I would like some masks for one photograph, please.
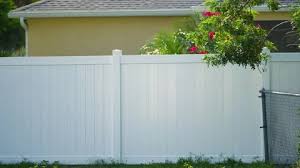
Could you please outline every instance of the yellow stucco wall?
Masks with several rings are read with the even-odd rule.
[[[95,18],[68,18],[28,19],[28,25],[29,29],[28,34],[28,42],[29,55],[34,56],[57,55],[110,55],[113,49],[122,49],[124,54],[137,54],[139,49],[146,41],[151,39],[156,32],[167,30],[172,30],[176,21],[182,19],[181,17],[120,17],[104,18],[99,17]]]
[[[50,56],[83,55],[110,55],[113,49],[122,49],[124,54],[138,54],[139,49],[146,41],[151,39],[156,32],[162,31],[166,31],[174,29],[174,24],[184,18],[182,17],[104,17],[96,17],[92,18],[42,18],[28,19],[27,21],[29,30],[28,33],[28,50],[30,56]],[[261,13],[257,18],[257,20],[283,20],[288,19],[288,13],[281,12],[279,13]]]

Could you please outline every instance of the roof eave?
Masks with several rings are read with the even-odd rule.
[[[167,9],[135,10],[94,10],[96,11],[89,10],[83,11],[85,10],[68,10],[60,11],[56,10],[48,11],[33,11],[27,12],[17,11],[13,11],[9,12],[8,16],[11,18],[18,18],[22,17],[27,18],[40,18],[63,17],[113,17],[136,16],[186,16],[194,14],[195,12],[199,12],[207,10],[208,9],[204,6],[195,6],[188,9]],[[255,10],[259,12],[273,12],[266,6],[258,6],[253,8]],[[286,12],[290,11],[290,9],[286,7],[285,7],[275,11],[278,12]]]
[[[7,15],[11,18],[17,18],[21,17],[28,18],[41,18],[62,17],[113,17],[134,16],[186,16],[190,15],[194,13],[194,10],[190,9],[162,9],[158,10],[116,10],[96,11],[73,11],[69,10],[65,11],[58,11],[28,12],[16,12],[12,11]]]

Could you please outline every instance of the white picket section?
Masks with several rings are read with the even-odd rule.
[[[52,57],[0,58],[0,162],[17,162],[26,159],[33,161],[50,160],[69,164],[90,163],[101,159],[122,161],[128,163],[163,162],[167,160],[174,161],[181,157],[196,156],[212,157],[217,160],[223,157],[233,157],[247,161],[252,161],[256,159],[263,159],[263,138],[261,129],[262,121],[261,101],[259,97],[259,91],[263,86],[262,74],[258,71],[230,65],[223,67],[208,67],[202,60],[202,55],[154,56],[121,56],[121,51],[115,51],[113,56]],[[288,88],[286,91],[300,91],[300,84],[297,75],[300,70],[300,60],[294,56],[285,59],[278,56],[272,60],[268,73],[272,89]]]

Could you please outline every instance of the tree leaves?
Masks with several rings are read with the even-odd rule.
[[[164,53],[171,54],[179,54],[188,52],[192,54],[199,53],[209,53],[204,56],[204,60],[210,65],[216,66],[230,64],[237,64],[245,67],[249,66],[254,69],[258,67],[261,63],[263,61],[267,59],[266,55],[261,54],[263,47],[267,47],[270,49],[275,49],[273,43],[267,40],[268,32],[255,24],[254,19],[257,13],[253,8],[260,5],[267,5],[272,10],[277,10],[279,6],[278,0],[225,0],[221,1],[217,0],[206,0],[205,3],[209,11],[204,11],[202,15],[197,14],[198,21],[190,23],[194,26],[189,27],[188,31],[180,33],[180,38],[185,40],[176,40],[179,34],[177,33],[170,34],[167,36],[158,35],[152,42],[147,45],[151,46],[148,51],[157,51],[155,52],[147,52],[153,54],[157,53],[164,54]],[[176,43],[171,43],[167,41],[176,41]]]
[[[2,50],[10,52],[13,50],[21,49],[20,48],[25,45],[24,44],[25,38],[24,31],[20,25],[18,19],[12,19],[8,18],[8,12],[16,8],[30,3],[34,1],[30,0],[0,0],[0,50]]]

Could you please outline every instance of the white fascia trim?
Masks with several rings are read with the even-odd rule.
[[[55,11],[42,11],[20,12],[12,11],[7,15],[11,18],[18,18],[20,17],[31,18],[62,17],[111,17],[132,16],[186,16],[191,15],[195,12],[192,8],[190,9],[166,9],[144,10],[113,10],[99,11],[83,10],[77,11],[77,10]]]

